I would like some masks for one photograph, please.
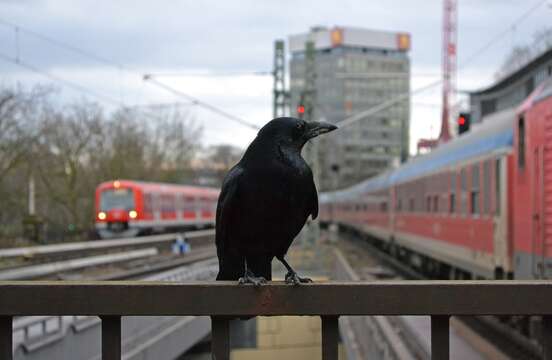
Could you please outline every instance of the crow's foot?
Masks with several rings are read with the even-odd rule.
[[[257,277],[250,271],[248,269],[242,278],[241,276],[238,280],[238,284],[242,285],[245,284],[252,284],[255,286],[262,286],[260,285],[266,284],[267,281],[263,276]]]
[[[285,282],[288,284],[298,285],[302,283],[313,283],[312,279],[308,278],[299,277],[297,273],[293,271],[289,271],[286,275],[285,278]]]

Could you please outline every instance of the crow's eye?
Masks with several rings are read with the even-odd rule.
[[[303,129],[305,125],[303,122],[298,122],[296,126],[297,129],[299,130],[303,130]]]

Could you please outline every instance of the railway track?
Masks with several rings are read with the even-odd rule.
[[[542,351],[535,341],[522,335],[496,317],[490,316],[470,317],[465,316],[452,318],[451,323],[458,323],[471,333],[468,335],[470,344],[480,350],[490,358],[495,359],[512,359],[537,360],[542,358]],[[340,233],[340,239],[345,240],[339,243],[339,248],[351,263],[353,268],[364,269],[359,272],[366,276],[362,279],[383,278],[389,278],[419,280],[432,280],[419,272],[405,265],[392,256],[369,242],[369,240],[360,235],[353,232]],[[364,254],[370,254],[369,258]]]
[[[108,280],[133,278],[173,268],[209,258],[215,256],[215,250],[213,245],[214,229],[189,232],[158,235],[145,237],[63,244],[58,244],[41,246],[0,250],[0,260],[12,260],[9,266],[0,268],[0,280],[19,280],[38,279],[42,280],[71,279],[81,279]],[[184,255],[171,253],[171,247],[177,239],[185,239],[187,243],[191,245],[192,251]]]

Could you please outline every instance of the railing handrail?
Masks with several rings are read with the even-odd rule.
[[[0,281],[0,315],[18,316],[23,315],[153,315],[157,316],[172,315],[244,316],[251,315],[319,315],[328,316],[351,315],[552,315],[552,282],[548,281],[385,281],[363,282],[320,282],[293,286],[276,281],[260,287],[239,286],[234,282],[183,282],[108,281],[104,282],[92,281]]]

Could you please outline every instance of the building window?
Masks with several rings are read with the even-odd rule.
[[[410,212],[414,212],[415,207],[415,203],[414,198],[410,198],[409,201],[409,210]]]
[[[455,194],[453,193],[450,194],[449,203],[449,211],[451,214],[455,212],[455,201],[456,203]]]
[[[472,176],[471,193],[470,198],[471,196],[471,214],[475,215],[480,213],[480,183],[479,168],[479,164],[477,164],[472,167]]]
[[[518,120],[518,167],[522,170],[525,166],[525,146],[526,148],[525,141],[525,124],[524,117],[520,117]]]
[[[433,211],[436,213],[440,212],[439,211],[439,196],[437,195],[435,195],[433,199]]]

